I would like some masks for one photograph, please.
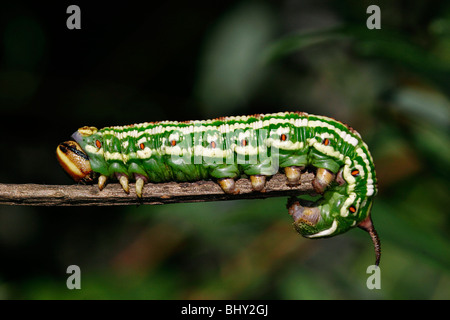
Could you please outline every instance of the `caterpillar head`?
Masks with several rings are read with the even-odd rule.
[[[89,127],[85,126],[77,130],[72,136],[73,140],[64,142],[58,145],[56,152],[58,161],[63,168],[76,182],[89,183],[93,181],[96,176],[92,167],[92,157],[88,154],[85,140],[89,137],[93,136],[98,130],[94,127]]]
[[[67,174],[71,177],[77,182],[82,182],[87,183],[93,181],[93,171],[92,171],[88,155],[86,154],[78,143],[74,141],[67,141],[58,145],[56,152],[58,161]]]

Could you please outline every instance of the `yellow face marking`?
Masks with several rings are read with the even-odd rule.
[[[91,179],[90,175],[92,171],[89,160],[83,157],[83,154],[80,154],[81,149],[78,144],[72,141],[68,141],[59,145],[56,150],[57,158],[60,164],[67,173],[77,182],[82,180],[86,181]]]
[[[76,165],[70,160],[66,154],[61,151],[59,147],[57,149],[57,157],[59,161],[59,162],[66,172],[76,181],[82,180],[80,179],[84,177],[84,175]]]

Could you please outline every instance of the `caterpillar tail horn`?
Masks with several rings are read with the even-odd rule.
[[[360,228],[364,230],[369,233],[370,236],[374,245],[376,259],[375,261],[375,265],[378,266],[380,262],[381,256],[381,247],[379,238],[377,233],[375,229],[371,218],[369,213],[369,215],[357,226]]]

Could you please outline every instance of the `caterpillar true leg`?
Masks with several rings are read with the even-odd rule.
[[[143,189],[146,182],[147,182],[147,178],[144,176],[139,174],[135,174],[134,176],[136,181],[135,187],[136,189],[136,193],[139,198],[142,198],[143,193]]]
[[[104,175],[100,175],[98,179],[98,186],[100,191],[103,190],[103,189],[106,185],[108,178]]]
[[[124,191],[128,194],[129,194],[129,181],[128,176],[122,173],[116,173],[116,177],[121,185]]]

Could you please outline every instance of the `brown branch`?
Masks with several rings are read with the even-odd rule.
[[[290,187],[286,184],[286,177],[282,174],[277,174],[268,180],[266,186],[266,192],[252,192],[249,179],[240,179],[236,182],[241,194],[233,195],[225,194],[217,183],[213,181],[200,181],[187,183],[173,182],[153,184],[149,183],[145,185],[143,199],[139,201],[134,191],[134,184],[130,184],[130,194],[126,194],[118,183],[110,183],[101,192],[96,185],[49,185],[27,184],[0,184],[0,205],[58,206],[102,206],[148,204],[150,205],[159,204],[191,202],[201,202],[227,200],[251,199],[298,195],[303,194],[314,194],[313,188],[311,184],[314,175],[306,172],[302,177],[300,186]]]

